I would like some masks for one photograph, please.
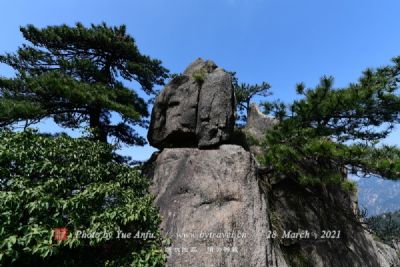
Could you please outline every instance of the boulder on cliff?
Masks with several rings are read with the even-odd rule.
[[[210,147],[215,147],[229,140],[233,131],[235,119],[234,115],[235,107],[235,100],[231,74],[218,67],[213,61],[205,61],[199,58],[188,66],[182,75],[177,76],[170,81],[157,97],[153,107],[148,135],[148,140],[151,145],[160,149],[167,147],[197,147],[201,148]]]
[[[248,117],[248,123],[243,132],[256,140],[247,152],[242,146],[222,143],[230,142],[234,124],[234,96],[230,74],[217,67],[213,62],[198,59],[189,66],[183,74],[173,79],[158,96],[154,106],[148,139],[153,146],[166,149],[153,154],[152,158],[143,166],[143,171],[153,182],[150,190],[155,197],[155,205],[159,207],[162,218],[161,228],[164,234],[171,238],[172,244],[169,248],[167,266],[180,267],[192,266],[283,267],[309,266],[320,267],[387,267],[400,266],[399,258],[394,249],[375,240],[364,228],[357,215],[356,193],[346,191],[337,185],[323,186],[306,186],[298,183],[295,177],[277,177],[268,175],[268,166],[260,167],[253,156],[262,153],[262,147],[258,146],[267,131],[278,122],[260,113],[256,105],[252,105]],[[213,149],[198,149],[211,146]]]

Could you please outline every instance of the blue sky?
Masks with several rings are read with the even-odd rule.
[[[333,1],[309,0],[150,0],[139,1],[131,0],[56,0],[41,0],[29,1],[15,0],[2,2],[2,15],[0,19],[0,53],[13,51],[24,41],[17,27],[30,23],[41,27],[66,23],[71,25],[78,21],[84,24],[106,22],[110,25],[126,24],[128,31],[136,40],[139,47],[143,53],[162,60],[164,65],[173,72],[181,72],[192,61],[198,57],[214,60],[218,65],[228,70],[236,71],[240,82],[255,83],[266,81],[272,85],[273,97],[289,102],[295,97],[294,86],[297,82],[303,81],[309,86],[314,86],[323,74],[335,76],[337,86],[344,86],[357,80],[363,70],[368,67],[376,67],[389,63],[391,58],[400,54],[400,21],[398,17],[400,6],[399,0],[337,0]],[[147,146],[143,148],[124,148],[122,152],[140,160],[147,159],[154,150]],[[387,143],[400,144],[398,132],[388,138]],[[8,76],[13,73],[6,67],[0,65],[0,75]],[[41,127],[49,129],[55,126],[46,121]]]

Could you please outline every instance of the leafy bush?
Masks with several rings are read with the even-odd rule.
[[[54,137],[39,135],[32,131],[17,133],[2,131],[0,138],[0,266],[162,266],[166,260],[158,227],[160,220],[157,210],[152,205],[152,197],[147,191],[149,182],[140,175],[139,171],[115,160],[113,148],[108,145],[83,139],[74,139],[64,136]],[[150,233],[154,237],[147,239],[133,238],[117,239],[117,231],[130,232],[134,235],[139,231],[143,233]],[[66,227],[69,231],[67,240],[55,241],[53,228]],[[88,233],[112,233],[112,237],[101,234],[95,238],[78,238],[76,234],[79,230]]]

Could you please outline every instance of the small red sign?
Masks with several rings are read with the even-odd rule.
[[[68,233],[68,229],[66,227],[63,227],[59,228],[55,228],[53,229],[54,233],[54,240],[58,241],[67,240]]]

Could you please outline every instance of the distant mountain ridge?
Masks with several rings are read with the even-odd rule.
[[[368,213],[367,216],[373,216],[381,214],[386,212],[390,212],[395,211],[400,209],[400,181],[395,181],[387,180],[376,177],[372,177],[368,178],[361,178],[357,181],[358,187],[359,201],[359,205],[360,209],[366,209]]]

